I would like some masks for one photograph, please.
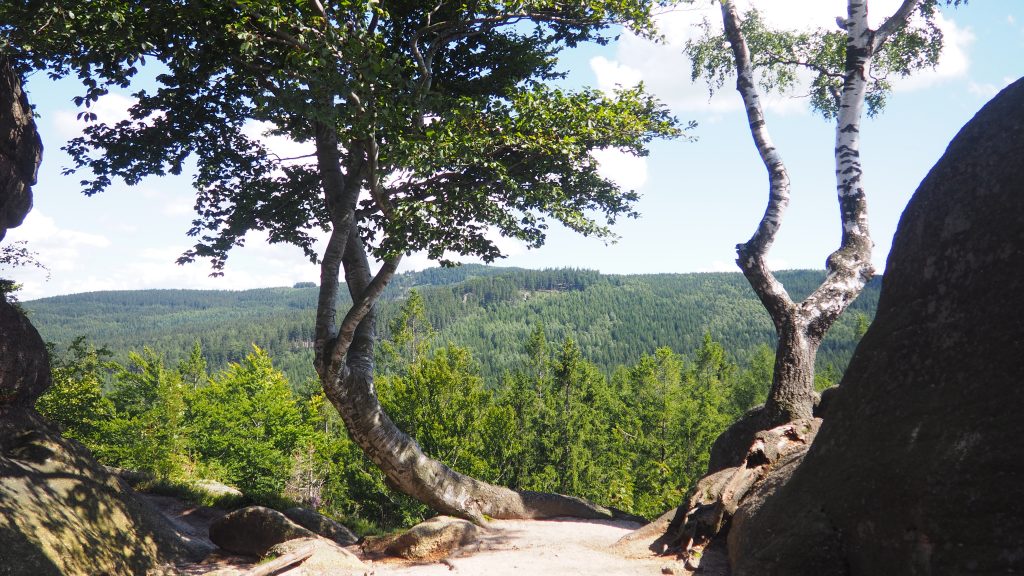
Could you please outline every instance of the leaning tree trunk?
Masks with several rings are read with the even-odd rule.
[[[835,154],[838,200],[841,215],[842,235],[840,247],[827,258],[826,278],[812,294],[796,304],[767,266],[767,254],[774,240],[789,200],[789,177],[785,166],[770,137],[757,90],[748,46],[740,28],[738,12],[733,0],[722,0],[722,11],[725,34],[730,43],[737,71],[737,89],[743,100],[753,140],[769,175],[769,201],[764,215],[750,241],[737,246],[738,265],[772,318],[778,338],[773,379],[768,399],[763,407],[746,415],[714,443],[709,464],[709,473],[740,464],[755,432],[791,421],[812,417],[817,394],[814,389],[814,367],[817,351],[827,331],[858,295],[874,273],[870,258],[873,245],[869,233],[860,159],[860,126],[872,57],[892,33],[904,24],[919,0],[904,0],[899,10],[875,32],[868,27],[866,0],[849,0],[845,28],[847,32],[847,54],[842,92],[838,95],[838,115],[835,135]]]
[[[358,152],[372,148],[349,143],[349,165],[341,172],[336,131],[322,124],[317,127],[316,143],[326,201],[332,215],[333,228],[321,265],[321,282],[317,313],[315,366],[327,397],[339,412],[352,439],[383,472],[390,486],[440,512],[483,523],[487,517],[502,519],[571,516],[587,518],[612,518],[612,511],[575,497],[526,491],[516,491],[487,483],[457,472],[425,454],[414,440],[397,427],[380,404],[374,389],[375,303],[397,268],[400,257],[386,260],[375,276],[371,272],[366,252],[356,228],[355,204],[367,169]],[[339,325],[335,327],[336,303],[340,271],[342,267],[353,304]]]

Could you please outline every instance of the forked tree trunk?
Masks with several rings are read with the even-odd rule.
[[[721,6],[725,33],[732,49],[737,72],[737,89],[743,100],[753,141],[768,172],[769,201],[764,215],[751,240],[737,246],[737,263],[773,320],[778,338],[772,387],[763,409],[749,414],[719,439],[712,450],[709,472],[737,465],[755,432],[798,419],[811,418],[816,395],[814,388],[814,366],[818,348],[830,327],[856,297],[874,274],[870,259],[873,244],[869,234],[859,149],[859,131],[872,57],[893,32],[905,25],[918,0],[904,0],[898,11],[877,30],[870,30],[867,21],[867,0],[848,0],[847,53],[842,91],[839,95],[835,143],[836,179],[842,229],[841,246],[827,258],[825,281],[802,302],[795,303],[767,266],[767,254],[774,240],[789,200],[789,177],[785,166],[770,137],[757,90],[749,50],[740,28],[740,18],[733,0],[723,0]]]
[[[352,439],[384,473],[389,485],[439,512],[481,523],[488,517],[500,519],[526,519],[565,516],[588,518],[611,518],[614,514],[609,510],[575,497],[526,491],[517,491],[483,482],[455,471],[424,453],[415,441],[396,426],[379,403],[374,386],[375,302],[396,271],[400,257],[385,261],[375,276],[371,272],[366,252],[355,227],[355,201],[359,193],[364,166],[352,152],[344,174],[338,167],[341,160],[335,131],[321,124],[317,130],[317,149],[326,201],[332,215],[333,230],[321,265],[321,283],[317,314],[315,365],[327,397],[338,411]],[[335,326],[335,303],[342,267],[353,304],[339,326]],[[351,142],[348,151],[359,151],[359,145]]]

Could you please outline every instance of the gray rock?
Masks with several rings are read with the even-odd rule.
[[[282,557],[310,545],[313,547],[312,555],[302,561],[298,567],[283,574],[301,574],[305,576],[340,576],[344,574],[357,574],[361,576],[366,572],[367,566],[353,554],[332,541],[324,538],[315,537],[294,539],[274,546],[267,553],[267,557]]]
[[[627,534],[618,540],[612,547],[615,553],[630,558],[642,558],[664,554],[668,551],[675,533],[669,529],[680,512],[680,508],[673,508],[663,514],[657,519]],[[681,513],[685,514],[686,510],[684,508]]]
[[[238,489],[215,480],[205,479],[200,479],[192,483],[193,487],[206,493],[215,496],[234,496],[239,497],[243,496],[242,492]]]
[[[0,240],[5,236],[7,229],[20,225],[32,206],[31,186],[36,183],[37,171],[42,155],[42,144],[32,115],[32,111],[17,74],[7,56],[0,55]]]
[[[0,407],[13,406],[30,409],[51,384],[48,352],[39,334],[22,312],[6,302],[0,296]]]
[[[262,556],[274,545],[298,538],[316,537],[314,533],[294,523],[280,512],[260,506],[251,506],[230,512],[212,523],[209,530],[211,541],[223,549],[238,554],[254,556]]]
[[[299,507],[294,507],[284,511],[285,516],[297,524],[323,537],[333,541],[342,546],[354,544],[358,541],[358,537],[346,527],[339,523],[314,511]]]
[[[730,555],[736,575],[996,574],[1024,573],[1024,433],[1024,307],[1020,306],[1024,288],[1024,79],[1004,89],[962,129],[916,192],[901,219],[888,260],[876,318],[854,354],[815,443],[788,483],[772,495],[743,503],[730,534]]]
[[[479,530],[475,525],[468,521],[446,516],[439,516],[416,525],[404,533],[372,539],[367,538],[362,547],[365,551],[372,554],[384,554],[412,560],[440,560],[447,557],[460,547],[476,541]]]
[[[197,560],[210,550],[202,542],[179,535],[161,514],[136,496],[126,485],[95,462],[89,452],[78,443],[63,438],[32,410],[8,406],[0,408],[0,434],[3,438],[0,466],[0,572],[6,576],[40,576],[74,574],[150,574],[166,563],[188,559]]]

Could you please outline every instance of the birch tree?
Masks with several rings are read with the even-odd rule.
[[[406,254],[418,250],[443,263],[453,254],[474,255],[488,262],[503,256],[494,238],[499,234],[535,247],[544,243],[548,225],[554,221],[582,234],[608,238],[615,219],[630,216],[637,196],[601,176],[593,152],[610,147],[642,156],[650,139],[677,135],[676,123],[657,102],[637,88],[608,97],[595,90],[568,91],[552,87],[558,50],[587,41],[607,42],[604,32],[613,22],[651,33],[648,0],[573,2],[538,0],[502,2],[396,1],[392,0],[177,2],[168,0],[125,4],[116,23],[90,12],[90,26],[109,24],[168,69],[157,77],[157,89],[138,91],[130,119],[113,126],[93,122],[67,149],[84,177],[86,194],[103,192],[116,177],[134,185],[147,175],[183,172],[189,159],[196,159],[196,219],[189,233],[197,242],[179,261],[208,258],[220,272],[228,255],[252,230],[300,247],[322,267],[315,325],[315,366],[326,395],[341,415],[352,438],[384,472],[391,485],[438,511],[482,522],[484,517],[605,516],[609,511],[578,499],[512,491],[459,474],[424,453],[413,439],[396,427],[378,401],[374,385],[375,304]],[[0,20],[15,23],[1,28],[12,51],[32,54],[47,49],[46,36],[27,38],[18,31],[49,28],[74,29],[76,2],[56,2],[42,16],[19,3],[0,7]],[[281,159],[245,131],[255,121],[267,123],[271,132],[311,146],[310,157]],[[80,102],[87,104],[103,93],[95,81]],[[329,234],[322,251],[314,245],[317,227]],[[338,309],[341,289],[348,290],[352,306]],[[92,80],[90,68],[69,64]]]
[[[766,210],[750,240],[737,246],[737,264],[770,315],[778,337],[772,385],[766,404],[740,421],[717,442],[712,452],[711,472],[729,465],[737,448],[744,450],[753,432],[796,419],[812,417],[816,396],[813,382],[816,351],[828,330],[872,277],[871,253],[873,244],[870,234],[860,151],[861,119],[879,113],[891,88],[891,79],[937,64],[943,37],[935,22],[938,0],[906,0],[874,30],[868,23],[868,0],[847,0],[847,14],[836,18],[837,29],[796,32],[770,30],[755,8],[741,15],[735,0],[720,0],[724,33],[712,34],[708,25],[704,36],[688,44],[687,51],[693,62],[693,78],[705,78],[713,90],[723,87],[726,78],[735,73],[737,90],[743,102],[752,139],[768,174],[768,200]],[[839,247],[826,258],[826,279],[804,300],[795,302],[768,267],[767,256],[779,230],[790,199],[790,178],[781,152],[773,143],[761,98],[762,90],[788,91],[798,84],[801,75],[809,76],[811,108],[835,124],[835,175],[842,234]]]

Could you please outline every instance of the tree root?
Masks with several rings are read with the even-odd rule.
[[[742,464],[710,473],[699,481],[687,504],[686,512],[673,537],[673,541],[678,542],[678,547],[673,547],[686,562],[687,568],[694,569],[698,567],[705,548],[718,538],[727,534],[731,519],[745,499],[769,474],[779,462],[802,456],[811,444],[823,420],[819,418],[794,421],[774,428],[756,433]]]

